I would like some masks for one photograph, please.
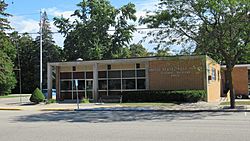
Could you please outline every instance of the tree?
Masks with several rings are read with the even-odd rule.
[[[42,64],[43,82],[43,87],[47,87],[47,63],[50,62],[57,62],[62,60],[63,58],[61,55],[62,51],[60,47],[56,45],[55,46],[55,42],[53,39],[52,33],[48,17],[46,12],[43,12],[42,15],[42,46],[43,44],[42,53],[43,57],[42,59],[43,63]],[[34,42],[36,47],[36,58],[37,68],[35,69],[39,70],[39,66],[40,58],[39,60],[40,54],[40,36],[37,36]],[[39,76],[40,72],[39,71],[35,71],[37,76]],[[38,85],[39,87],[39,82]],[[39,81],[39,78],[38,79]]]
[[[196,51],[202,54],[206,54],[212,57],[218,61],[222,61],[226,64],[227,78],[230,90],[230,98],[231,108],[235,108],[235,97],[232,80],[232,70],[237,62],[245,53],[245,51],[249,45],[250,32],[249,15],[250,3],[246,0],[162,0],[158,5],[158,9],[153,15],[149,15],[145,18],[141,19],[141,23],[150,25],[148,27],[165,27],[157,33],[159,39],[165,39],[164,42],[169,45],[176,44],[186,44],[189,42],[196,44]]]
[[[129,47],[131,53],[131,57],[144,57],[148,56],[148,53],[146,49],[140,44],[134,44],[130,45],[130,49]]]
[[[21,77],[22,84],[21,85],[23,94],[24,93],[32,93],[34,89],[38,87],[39,85],[39,51],[38,53],[39,48],[35,45],[35,43],[32,38],[32,37],[27,34],[29,33],[26,33],[20,36],[15,36],[19,34],[17,32],[11,34],[11,37],[17,47],[17,52],[19,56],[20,61]],[[19,66],[18,61],[15,61],[15,66]]]
[[[75,10],[75,11],[72,17],[77,17],[73,23],[70,20],[63,17],[54,17],[54,24],[59,28],[59,32],[63,34],[66,38],[64,42],[64,48],[65,56],[66,60],[73,61],[79,58],[86,60],[94,59],[113,58],[117,58],[122,57],[127,54],[125,48],[132,38],[132,32],[135,30],[133,25],[128,24],[127,20],[136,20],[135,13],[135,5],[130,3],[117,9],[112,6],[109,1],[105,0],[84,0],[78,4],[79,9]],[[113,36],[108,32],[111,27],[115,27]]]
[[[6,9],[8,5],[3,1],[0,1],[0,95],[8,94],[10,93],[12,88],[14,88],[16,82],[13,71],[13,62],[15,59],[15,53],[16,51],[9,38],[5,33],[5,30],[10,29],[12,29],[11,28],[8,21],[6,17],[10,16],[10,14],[6,13],[5,12]]]

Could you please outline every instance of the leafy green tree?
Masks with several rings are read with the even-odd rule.
[[[129,47],[131,53],[131,57],[144,57],[148,56],[148,53],[146,49],[140,44],[134,44],[130,45],[130,49]]]
[[[231,108],[235,108],[235,97],[232,80],[232,70],[237,62],[245,53],[245,51],[249,45],[250,32],[249,15],[250,3],[246,0],[161,0],[158,6],[158,10],[151,15],[149,15],[145,18],[141,19],[141,23],[150,25],[148,27],[165,27],[157,33],[157,39],[164,39],[164,43],[168,45],[193,43],[196,44],[196,51],[202,54],[206,54],[217,60],[226,63],[226,77],[230,90]]]
[[[6,54],[7,53],[4,53],[1,49],[0,51],[0,95],[2,95],[9,94],[14,87],[16,82],[15,77],[13,71],[13,64],[12,62]]]
[[[6,17],[12,16],[4,11],[7,9],[8,4],[7,4],[3,1],[1,0],[0,3],[0,31],[3,32],[7,29],[11,29],[11,25],[10,27],[9,22]]]
[[[12,29],[11,28],[7,19],[7,18],[11,14],[5,13],[5,11],[8,5],[3,1],[0,1],[0,95],[2,95],[10,93],[12,88],[14,88],[16,82],[15,77],[13,71],[13,62],[15,59],[15,53],[16,51],[9,38],[5,33],[5,30],[10,29]]]
[[[14,41],[14,42],[17,47],[17,52],[19,56],[20,62],[21,76],[22,86],[21,84],[22,89],[22,93],[32,93],[32,92],[35,88],[39,87],[39,54],[38,50],[39,50],[35,44],[35,43],[32,38],[28,33],[26,33],[20,36],[11,36]],[[15,61],[15,66],[19,66],[18,61]],[[17,79],[18,81],[20,80],[18,79]]]
[[[70,20],[63,17],[57,18],[59,17],[54,17],[54,24],[59,28],[59,32],[63,34],[66,38],[64,42],[64,49],[66,61],[67,60],[73,61],[79,58],[86,60],[94,59],[113,58],[117,58],[122,57],[127,54],[125,49],[132,38],[132,32],[135,30],[133,25],[129,25],[127,21],[130,20],[136,20],[135,13],[135,5],[130,3],[117,9],[111,5],[109,1],[105,0],[84,0],[78,4],[79,9],[75,10],[75,11],[72,17],[76,17],[75,21],[71,24]],[[109,32],[110,27],[115,27],[113,36]]]

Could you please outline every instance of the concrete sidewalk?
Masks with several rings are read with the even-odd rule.
[[[214,104],[204,103],[195,103],[183,104],[172,106],[164,107],[154,106],[148,107],[150,106],[131,107],[125,106],[121,104],[96,104],[92,103],[88,104],[81,104],[79,105],[79,109],[77,109],[77,104],[62,104],[58,103],[48,104],[43,104],[43,103],[35,105],[28,103],[24,104],[16,105],[9,106],[11,105],[6,105],[0,104],[0,110],[14,110],[19,111],[23,110],[28,111],[128,111],[149,112],[250,112],[250,106],[237,106],[236,109],[230,109],[226,107],[218,106]]]
[[[28,96],[20,98],[21,97],[9,98],[1,98],[0,101],[0,110],[14,110],[19,111],[23,110],[30,111],[80,111],[132,111],[149,111],[147,112],[156,111],[177,112],[210,112],[208,111],[215,112],[250,112],[250,105],[246,106],[237,106],[236,109],[229,109],[228,107],[218,105],[221,103],[209,103],[205,102],[191,103],[178,104],[174,104],[167,106],[132,106],[132,107],[125,104],[97,104],[93,103],[87,104],[79,104],[79,109],[77,109],[77,104],[75,103],[59,103],[45,104],[43,103],[35,105],[29,102],[29,96],[27,95]]]

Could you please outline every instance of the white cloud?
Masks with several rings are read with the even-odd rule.
[[[26,32],[31,33],[35,33],[39,31],[39,21],[33,20],[35,19],[28,19],[22,16],[13,16],[15,17],[11,17],[9,18],[10,24],[14,29],[15,30],[21,33]]]
[[[9,19],[11,23],[11,26],[15,28],[15,30],[21,33],[25,32],[32,33],[37,33],[39,30],[39,20],[36,20],[29,18],[21,16],[14,16]],[[142,16],[145,16],[146,14],[146,10],[154,10],[156,9],[155,5],[156,5],[158,1],[156,0],[146,0],[144,1],[139,3],[135,3],[137,11],[136,15],[138,19]],[[72,21],[76,19],[71,17],[74,11],[62,11],[55,7],[51,7],[53,8],[48,8],[42,9],[47,12],[48,15],[54,17],[58,17],[62,16],[66,18],[70,18],[71,22]],[[63,47],[63,43],[65,38],[60,34],[57,33],[53,35],[53,37],[57,45]],[[133,33],[134,37],[131,43],[131,44],[136,43],[137,43],[146,35],[145,31],[143,34],[139,33],[137,31]],[[157,45],[153,44],[148,44],[148,41],[153,38],[149,38],[149,39],[142,43],[149,51],[153,51],[153,48]],[[129,23],[131,24],[135,24],[137,26],[135,27],[143,28],[141,27],[145,28],[147,26],[145,25],[139,25],[138,20],[135,22],[130,21]],[[53,22],[50,22],[51,28],[53,32],[58,31],[57,27],[54,26]],[[32,35],[32,37],[38,36],[36,35]]]
[[[55,7],[51,7],[53,8],[48,8],[42,9],[42,11],[46,11],[48,15],[50,15],[54,17],[59,17],[63,16],[65,18],[70,18],[71,16],[74,12],[75,11],[62,11]]]
[[[137,21],[135,22],[131,22],[131,21],[128,23],[136,25],[137,28],[145,28],[148,26],[144,25],[139,25],[138,20],[139,22],[140,17],[145,17],[147,13],[148,10],[156,10],[156,4],[159,2],[156,0],[146,0],[144,1],[139,3],[135,3],[137,12],[136,13]],[[133,35],[133,39],[131,43],[136,43],[140,42],[143,38],[144,37],[146,36],[147,32],[151,30],[143,30],[144,31],[139,33],[137,32],[142,30],[137,30],[139,31],[134,32]],[[153,39],[152,37],[148,37],[142,44],[147,50],[151,52],[154,51],[154,47],[156,47],[156,44],[149,44],[149,41]]]

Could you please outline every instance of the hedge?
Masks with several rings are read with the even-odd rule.
[[[183,90],[179,91],[140,91],[126,92],[122,92],[123,100],[121,101],[126,102],[193,102],[204,101],[206,96],[206,92],[203,90]]]

